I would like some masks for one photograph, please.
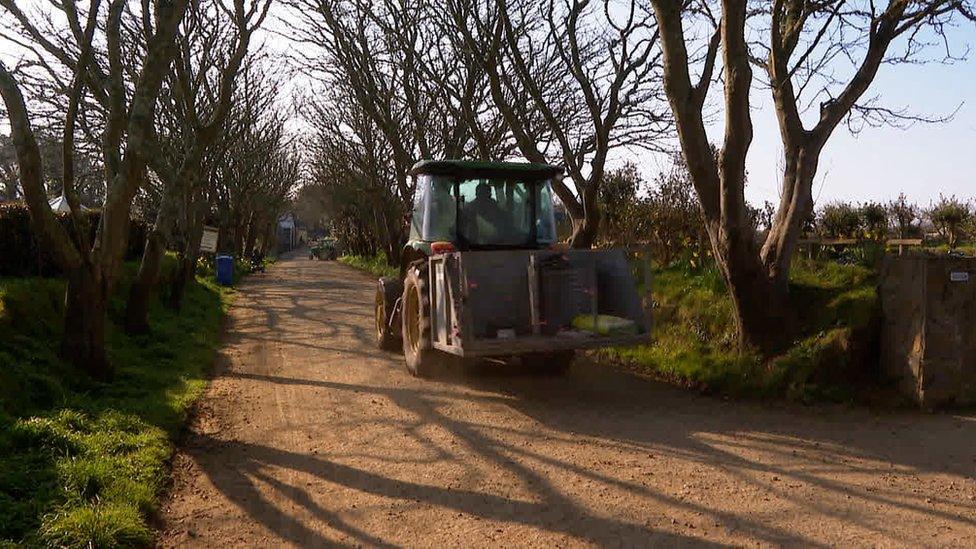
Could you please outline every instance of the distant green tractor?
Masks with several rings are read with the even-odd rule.
[[[335,240],[331,238],[323,238],[314,242],[310,248],[309,255],[309,259],[330,260],[335,260],[338,256],[337,244]]]
[[[425,377],[447,359],[519,357],[524,368],[555,374],[567,370],[576,349],[639,344],[649,341],[651,311],[641,303],[626,253],[620,250],[570,250],[557,244],[551,181],[562,173],[559,167],[542,164],[446,160],[420,162],[411,169],[416,185],[409,240],[400,257],[400,276],[379,279],[375,300],[375,328],[378,347],[388,350],[402,349],[409,372]]]

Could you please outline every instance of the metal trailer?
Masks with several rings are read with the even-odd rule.
[[[649,341],[652,324],[651,299],[639,297],[628,258],[624,250],[552,250],[467,251],[435,255],[428,258],[431,347],[439,351],[461,357],[492,357],[643,344]],[[637,334],[605,335],[572,328],[573,319],[581,315],[593,315],[596,326],[596,315],[609,315],[633,321],[637,328]],[[646,258],[642,265],[645,288],[650,288],[650,267]]]

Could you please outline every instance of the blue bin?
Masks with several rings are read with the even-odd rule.
[[[231,286],[233,282],[234,261],[232,256],[224,255],[216,255],[216,280],[218,284],[225,286]]]

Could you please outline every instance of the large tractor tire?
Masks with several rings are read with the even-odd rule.
[[[442,354],[432,348],[429,291],[426,267],[419,268],[413,267],[408,269],[404,284],[401,310],[402,328],[402,345],[407,369],[413,375],[419,377],[429,377],[440,367]]]
[[[399,317],[399,312],[396,308],[403,292],[403,284],[399,279],[391,277],[385,277],[378,280],[375,298],[375,328],[377,347],[382,350],[389,351],[396,351],[401,349],[401,333]]]
[[[560,351],[533,353],[522,355],[521,359],[523,367],[532,373],[544,375],[564,375],[570,368],[575,355],[575,351]]]

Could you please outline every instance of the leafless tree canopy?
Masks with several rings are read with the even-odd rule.
[[[291,68],[312,79],[313,87],[294,100],[308,130],[300,139],[289,134],[285,74],[252,37],[268,17],[272,0],[67,0],[46,3],[0,0],[0,39],[19,53],[0,59],[0,91],[12,136],[0,142],[0,194],[26,200],[41,237],[70,273],[65,348],[96,375],[109,375],[101,344],[105,307],[120,268],[130,216],[137,212],[152,223],[127,316],[127,328],[146,330],[147,297],[157,281],[161,256],[168,247],[182,258],[172,306],[178,306],[182,286],[191,278],[204,223],[219,225],[221,247],[240,255],[267,248],[296,183],[326,211],[330,225],[365,253],[399,254],[414,190],[407,173],[417,160],[437,158],[522,159],[559,164],[566,173],[553,187],[573,223],[572,245],[588,248],[598,238],[603,208],[612,226],[620,226],[623,210],[606,201],[626,190],[635,173],[608,174],[608,162],[616,148],[667,152],[679,144],[713,253],[734,298],[742,343],[770,351],[790,334],[789,271],[799,233],[813,211],[812,184],[823,148],[835,129],[944,120],[953,113],[928,113],[886,104],[870,87],[879,72],[900,64],[955,61],[968,53],[950,41],[950,28],[976,20],[971,0],[451,0],[281,0],[283,31],[292,42]],[[756,230],[756,212],[745,203],[746,161],[753,135],[754,93],[768,93],[777,117],[783,150],[780,204],[765,211],[761,239]],[[71,207],[74,230],[59,226],[46,201],[61,192]],[[80,212],[82,203],[103,208],[95,239]],[[711,144],[706,126],[724,120],[722,143]],[[600,193],[608,178],[616,187]]]
[[[386,181],[402,204],[409,204],[413,192],[405,175],[413,163],[424,158],[472,157],[497,160],[520,156],[535,162],[552,162],[566,166],[568,185],[559,180],[554,188],[574,219],[574,245],[590,246],[599,224],[598,191],[610,150],[621,146],[664,149],[671,125],[659,83],[662,75],[657,31],[652,14],[637,2],[553,1],[546,3],[516,1],[452,0],[445,6],[436,2],[366,2],[359,0],[288,0],[300,22],[291,30],[301,45],[300,66],[321,78],[327,106],[309,104],[310,119],[320,120],[321,111],[341,109],[349,115],[325,117],[336,122],[330,132],[350,134],[349,142],[362,142],[365,133],[385,141],[380,159],[390,165],[370,168],[371,174],[393,173]]]

